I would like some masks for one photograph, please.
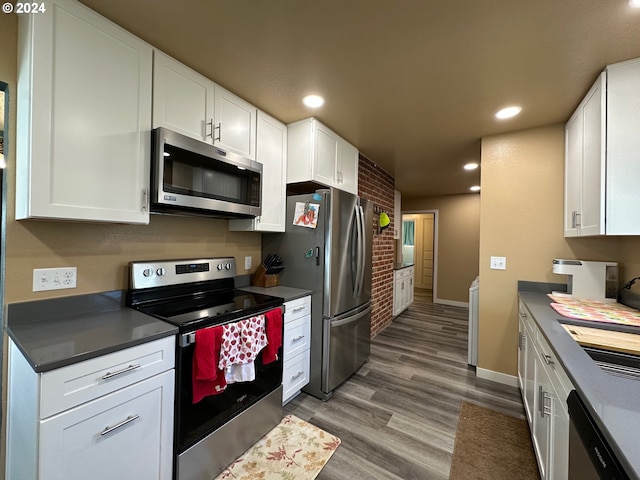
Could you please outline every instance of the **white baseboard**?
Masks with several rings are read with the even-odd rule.
[[[432,303],[460,307],[469,308],[469,303],[467,302],[463,302],[450,300],[434,298]]]
[[[515,376],[489,370],[478,367],[476,367],[476,376],[479,378],[485,379],[499,383],[515,387],[518,387],[518,378]]]

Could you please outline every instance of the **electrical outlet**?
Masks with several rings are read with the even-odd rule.
[[[53,268],[33,269],[33,292],[52,290],[69,289],[77,287],[77,267],[61,267],[57,268]]]
[[[506,257],[503,257],[491,256],[490,267],[490,269],[505,270],[506,270]]]
[[[245,270],[250,270],[252,266],[252,257],[250,256],[245,256]]]

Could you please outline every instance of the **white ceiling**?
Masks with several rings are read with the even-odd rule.
[[[463,163],[480,160],[480,138],[488,135],[566,121],[604,66],[640,56],[640,9],[631,9],[624,0],[129,0],[82,0],[86,5],[286,123],[313,115],[359,148],[364,155],[396,177],[396,187],[406,196],[468,193],[470,186],[479,182],[480,172],[464,172]],[[511,104],[520,104],[524,111],[515,119],[499,122],[492,117],[496,110]],[[318,93],[326,97],[326,105],[315,112],[304,107],[299,100],[307,93]]]

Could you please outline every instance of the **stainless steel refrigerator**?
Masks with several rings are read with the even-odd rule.
[[[263,255],[276,252],[283,259],[284,270],[280,274],[280,284],[312,290],[311,339],[311,360],[310,383],[302,390],[325,401],[330,397],[334,389],[359,369],[370,355],[372,257],[373,211],[371,202],[346,192],[334,189],[322,189],[313,194],[291,196],[287,198],[286,233],[263,235]]]

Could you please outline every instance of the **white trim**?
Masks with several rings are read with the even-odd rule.
[[[467,302],[456,301],[452,300],[440,299],[433,298],[433,303],[452,306],[469,308],[469,303]]]
[[[489,370],[478,367],[476,367],[476,376],[480,378],[515,387],[518,387],[518,378],[515,376]]]
[[[439,209],[430,209],[426,210],[419,210],[401,211],[401,216],[416,214],[434,214],[433,247],[433,264],[432,287],[432,297],[434,303],[440,303],[437,296],[438,260],[438,233]],[[402,237],[403,233],[401,229],[401,243],[402,245]]]

